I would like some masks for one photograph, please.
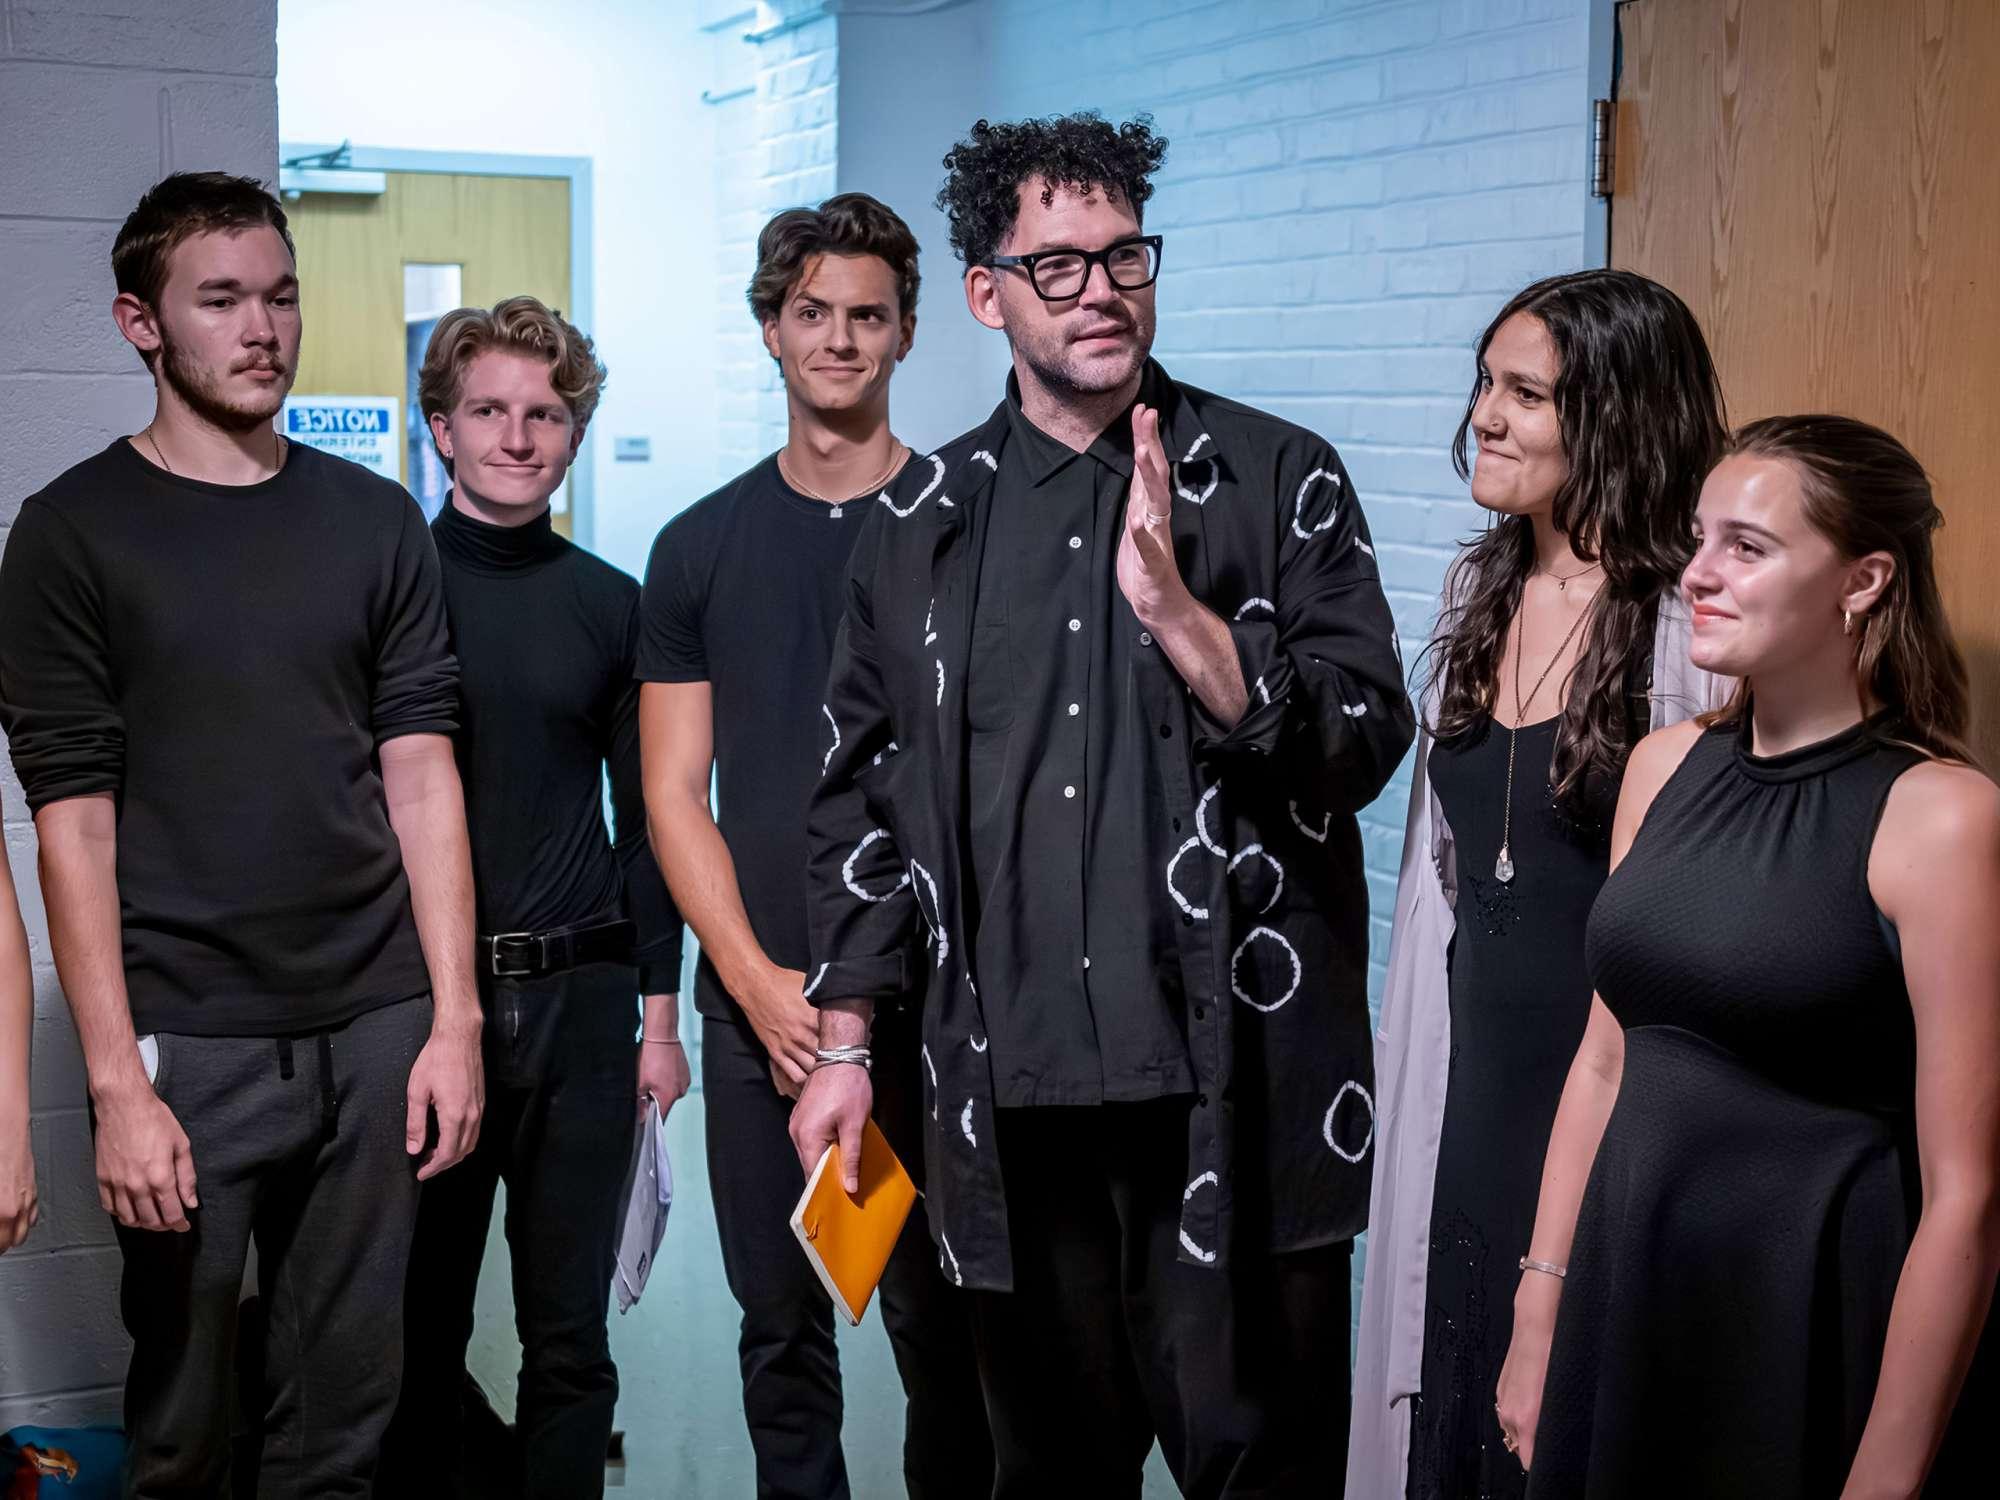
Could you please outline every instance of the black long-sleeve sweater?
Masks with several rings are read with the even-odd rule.
[[[397,735],[453,732],[457,705],[436,556],[409,494],[358,466],[293,444],[278,474],[255,485],[229,486],[172,476],[119,439],[27,500],[9,534],[0,571],[0,715],[30,808],[107,792],[115,799],[124,974],[136,1029],[206,1035],[275,1035],[323,1028],[429,989],[398,840],[388,820],[378,749]]]
[[[521,527],[501,527],[472,519],[448,503],[433,524],[455,650],[462,674],[462,729],[457,740],[471,839],[481,933],[540,931],[622,913],[637,923],[641,990],[648,994],[677,991],[684,930],[648,846],[640,772],[634,659],[638,636],[639,587],[633,579],[554,532],[548,513]],[[616,840],[606,832],[602,787],[608,766]]]

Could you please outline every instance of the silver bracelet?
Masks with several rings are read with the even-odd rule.
[[[642,1041],[651,1044],[681,1046],[681,1040],[676,1037],[658,1037],[642,1034]]]
[[[1524,1272],[1535,1271],[1552,1276],[1560,1280],[1566,1278],[1566,1267],[1524,1256],[1519,1260],[1519,1269]]]
[[[872,1072],[872,1050],[865,1043],[818,1049],[815,1053],[816,1066],[836,1064],[856,1064]]]

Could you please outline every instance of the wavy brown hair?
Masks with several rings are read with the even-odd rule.
[[[1966,739],[1970,713],[1968,671],[1947,618],[1935,573],[1933,535],[1944,521],[1923,466],[1895,436],[1866,422],[1834,414],[1776,416],[1749,423],[1731,436],[1726,453],[1782,460],[1799,475],[1805,520],[1848,561],[1881,551],[1894,561],[1893,575],[1872,608],[1860,618],[1856,654],[1856,691],[1863,714],[1887,710],[1896,736],[1941,759],[1977,764]],[[1730,722],[1748,711],[1751,689],[1746,681],[1708,722]]]
[[[746,296],[760,326],[778,320],[785,301],[818,256],[829,255],[856,257],[871,255],[885,262],[897,280],[899,317],[907,318],[916,312],[920,287],[919,244],[904,220],[885,204],[864,193],[852,192],[831,197],[815,208],[794,208],[781,212],[766,223],[758,238],[756,266]]]
[[[1727,436],[1722,394],[1702,332],[1685,303],[1664,286],[1631,272],[1595,269],[1539,280],[1511,298],[1479,338],[1473,387],[1452,444],[1454,467],[1469,480],[1469,434],[1476,404],[1484,387],[1486,354],[1499,328],[1517,314],[1533,317],[1546,331],[1560,363],[1553,394],[1568,473],[1553,502],[1553,521],[1580,561],[1602,563],[1604,579],[1592,603],[1583,647],[1570,677],[1549,774],[1559,805],[1575,807],[1589,777],[1619,778],[1630,749],[1647,730],[1653,642],[1659,603],[1687,562],[1696,497]],[[1501,656],[1535,561],[1532,522],[1527,516],[1497,516],[1454,563],[1429,661],[1430,682],[1439,689],[1435,736],[1447,737],[1477,725],[1494,707]]]

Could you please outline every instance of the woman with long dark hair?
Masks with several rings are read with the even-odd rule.
[[[1550,1123],[1591,1002],[1583,955],[1584,921],[1608,868],[1610,815],[1629,750],[1649,730],[1711,706],[1717,690],[1687,665],[1688,620],[1672,589],[1686,556],[1695,496],[1725,437],[1717,379],[1697,323],[1667,288],[1628,272],[1595,270],[1541,280],[1508,301],[1479,340],[1475,383],[1454,444],[1455,463],[1493,523],[1452,565],[1429,653],[1423,722],[1395,919],[1378,1062],[1379,1120],[1347,1493],[1420,1499],[1519,1495],[1525,1481],[1493,1418],[1493,1392],[1510,1333],[1516,1258],[1526,1243]]]
[[[1847,418],[1806,415],[1751,423],[1704,485],[1682,589],[1694,613],[1693,661],[1742,684],[1724,711],[1650,735],[1632,755],[1613,827],[1614,868],[1589,922],[1589,962],[1598,997],[1563,1093],[1523,1267],[1497,1412],[1536,1496],[1950,1497],[1992,1494],[1991,1444],[1992,1393],[1965,1384],[1982,1336],[2000,1259],[2000,790],[1968,762],[1966,671],[1946,622],[1933,571],[1932,534],[1941,519],[1921,465],[1888,433]],[[1946,1432],[1955,1406],[1984,1418],[1978,1432]]]

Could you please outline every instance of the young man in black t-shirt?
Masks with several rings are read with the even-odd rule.
[[[840,1440],[841,1397],[831,1305],[787,1225],[805,1181],[787,1134],[791,1106],[816,1061],[815,1012],[806,998],[805,808],[828,751],[822,692],[841,613],[847,557],[864,516],[910,454],[889,430],[889,379],[914,338],[918,247],[903,221],[872,197],[848,194],[779,215],[763,230],[749,301],[786,385],[789,425],[786,446],[663,527],[650,555],[644,588],[639,668],[647,808],[653,843],[679,907],[702,946],[696,981],[708,1153],[726,1273],[743,1313],[739,1351],[760,1496],[841,1497],[849,1493]],[[991,1490],[991,1450],[963,1300],[939,1273],[920,1215],[912,1215],[881,1287],[882,1311],[908,1399],[903,1466],[911,1495],[959,1498]],[[875,1115],[909,1170],[922,1174],[914,1087],[918,1050],[911,1018],[890,1011],[880,1017],[874,1044],[886,1061]]]
[[[149,425],[61,475],[23,505],[0,564],[0,713],[37,828],[51,943],[88,1066],[100,1202],[115,1217],[124,1266],[121,1306],[134,1346],[125,1392],[126,1494],[220,1494],[228,1481],[234,1390],[230,1377],[241,1275],[254,1238],[267,1320],[261,1494],[366,1494],[401,1373],[393,1341],[419,1187],[472,1149],[482,1104],[469,847],[451,739],[459,707],[436,558],[419,509],[399,485],[280,437],[272,426],[298,364],[299,286],[282,207],[253,181],[205,172],[171,176],[147,192],[115,240],[116,322],[156,378],[157,408]]]
[[[480,1144],[461,1170],[425,1193],[411,1255],[403,1389],[375,1494],[419,1500],[487,1492],[474,1456],[464,1452],[465,1359],[496,1186],[505,1180],[515,1323],[523,1349],[516,1410],[521,1494],[528,1500],[583,1500],[601,1494],[618,1385],[605,1324],[637,1095],[669,1110],[689,1081],[676,1030],[682,930],[648,848],[641,793],[634,665],[640,601],[637,582],[555,532],[550,511],[595,410],[606,373],[586,335],[534,298],[520,295],[491,308],[457,308],[437,322],[421,369],[419,400],[453,487],[433,526],[463,691],[458,756],[463,775],[476,883],[488,1106]],[[616,839],[607,834],[602,793],[608,769]],[[644,1043],[635,1041],[636,997],[645,994]]]

